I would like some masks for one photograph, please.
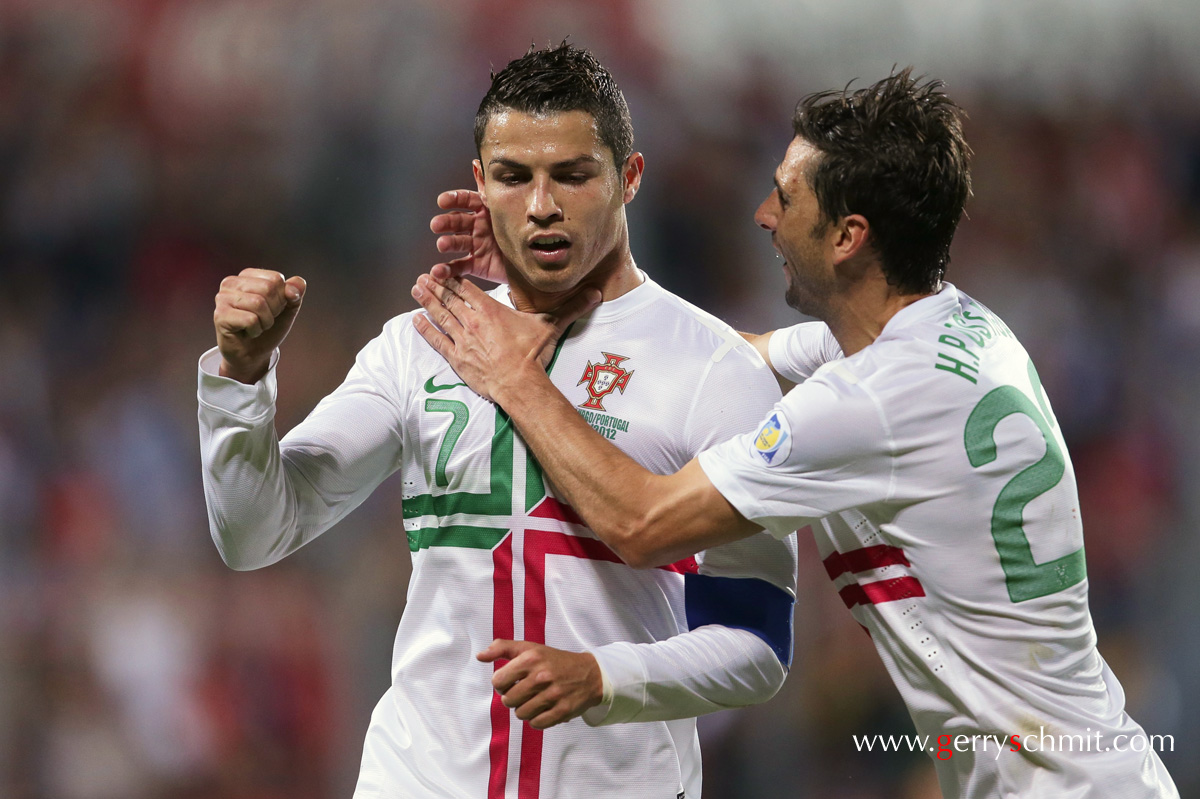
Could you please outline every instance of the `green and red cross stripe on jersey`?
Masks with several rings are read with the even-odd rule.
[[[515,634],[515,592],[513,580],[513,531],[508,524],[521,528],[518,517],[549,519],[568,525],[586,526],[572,508],[547,495],[542,468],[526,449],[525,489],[521,509],[514,508],[515,433],[510,417],[496,407],[494,432],[491,439],[489,491],[485,494],[464,492],[426,493],[403,500],[403,518],[435,517],[440,520],[457,514],[503,517],[507,523],[504,527],[442,523],[406,531],[411,552],[440,547],[491,550],[493,565],[493,638],[512,639]],[[553,555],[620,564],[620,558],[597,538],[541,529],[521,529],[524,572],[524,639],[530,642],[545,644],[547,603],[545,583],[547,556]],[[512,716],[499,695],[493,692],[490,709],[491,737],[489,744],[490,763],[487,799],[501,799],[505,796]],[[537,799],[540,790],[543,731],[522,723],[517,791],[518,799]],[[446,471],[450,453],[471,416],[465,402],[428,398],[424,410],[435,413],[452,413],[454,418],[444,438],[435,467],[435,486],[446,487],[450,484]],[[660,568],[677,573],[695,573],[699,570],[694,557]],[[561,341],[548,368],[552,369],[561,347]],[[493,669],[501,668],[504,662],[496,662]]]

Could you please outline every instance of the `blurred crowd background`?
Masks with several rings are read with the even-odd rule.
[[[388,483],[348,520],[287,561],[256,573],[228,571],[209,540],[200,482],[194,394],[196,358],[212,344],[211,303],[221,277],[252,265],[307,277],[309,296],[281,358],[278,427],[286,431],[343,377],[355,353],[393,315],[411,309],[411,281],[438,259],[427,225],[438,190],[470,186],[471,121],[490,74],[529,46],[570,38],[597,53],[625,88],[647,165],[643,190],[630,208],[634,257],[659,283],[752,332],[798,321],[782,302],[783,283],[766,236],[751,221],[790,136],[790,113],[801,93],[880,78],[898,63],[941,78],[968,112],[976,188],[954,249],[950,279],[1002,315],[1033,354],[1070,445],[1082,493],[1092,605],[1102,651],[1126,687],[1129,711],[1152,733],[1173,736],[1174,751],[1162,754],[1186,798],[1200,792],[1200,337],[1200,4],[1067,0],[962,1],[672,0],[589,3],[487,0],[0,0],[0,795],[12,799],[252,799],[350,796],[370,708],[387,685],[391,642],[404,602],[409,565],[397,484]],[[871,646],[827,582],[810,537],[802,536],[795,665],[784,691],[768,705],[702,719],[707,798],[927,799],[940,795],[924,754],[856,753],[850,735],[911,733],[911,723]]]

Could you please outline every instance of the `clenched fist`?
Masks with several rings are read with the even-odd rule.
[[[247,384],[255,383],[267,373],[272,353],[286,337],[302,304],[307,282],[298,275],[285,280],[279,272],[249,268],[236,275],[224,278],[215,299],[214,323],[218,347],[222,357],[220,374]]]

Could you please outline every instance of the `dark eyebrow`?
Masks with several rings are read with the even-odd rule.
[[[777,177],[773,177],[773,182],[776,190],[783,204],[787,204],[789,200],[788,195],[784,191]]]
[[[596,158],[590,155],[583,155],[576,158],[560,162],[555,163],[552,168],[557,169],[564,169],[573,167],[600,163]]]
[[[554,169],[566,169],[577,166],[597,164],[601,162],[593,156],[589,155],[583,155],[576,158],[554,163],[551,168]],[[491,159],[488,166],[499,165],[515,169],[529,169],[528,165],[515,160],[500,157]]]

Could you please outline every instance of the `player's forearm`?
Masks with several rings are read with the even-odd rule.
[[[533,366],[496,389],[494,399],[507,411],[555,485],[594,532],[626,562],[636,567],[651,567],[673,562],[703,549],[739,538],[758,530],[716,525],[701,510],[702,506],[692,500],[692,482],[676,475],[657,475],[649,472],[593,430],[539,369]]]
[[[752,632],[719,625],[708,625],[662,641],[644,644],[619,642],[591,650],[613,687],[612,703],[587,710],[583,717],[588,724],[595,726],[629,722],[658,721],[698,716],[719,710],[762,703],[775,695],[784,682],[786,671],[771,647]]]
[[[359,504],[395,468],[400,444],[386,403],[368,389],[357,389],[363,378],[348,380],[281,442],[274,428],[276,382],[274,365],[258,384],[246,385],[217,375],[215,350],[201,358],[198,389],[201,450],[205,496],[212,536],[223,559],[233,569],[246,570],[270,565],[314,539]],[[345,435],[351,425],[355,436]]]
[[[296,549],[316,534],[306,535],[297,523],[295,494],[290,489],[273,424],[274,406],[247,418],[231,415],[225,410],[206,403],[202,394],[199,414],[203,483],[211,535],[225,563],[236,570],[248,570],[270,565]]]

